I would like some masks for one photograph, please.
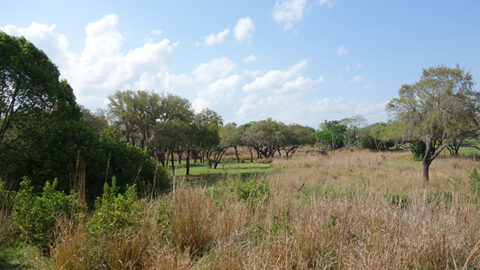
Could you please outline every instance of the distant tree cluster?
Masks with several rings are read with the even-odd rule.
[[[181,160],[185,155],[186,167],[186,172],[188,176],[192,160],[207,160],[213,168],[217,167],[226,151],[231,148],[235,150],[237,161],[240,162],[238,147],[247,147],[251,154],[251,161],[253,161],[253,152],[259,158],[270,158],[277,154],[282,157],[282,152],[287,158],[292,156],[298,148],[307,145],[314,145],[313,129],[296,124],[288,125],[269,119],[238,126],[234,123],[223,125],[223,119],[214,111],[206,109],[196,114],[194,113],[188,100],[169,94],[160,95],[154,92],[138,91],[119,91],[110,98],[110,103],[107,115],[114,133],[125,142],[139,147],[146,151],[153,156],[164,166],[170,165],[172,169],[172,174],[175,174],[175,165],[174,154]],[[96,122],[101,122],[101,118]]]

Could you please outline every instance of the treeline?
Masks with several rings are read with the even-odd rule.
[[[185,157],[186,167],[186,174],[189,175],[191,161],[207,161],[211,167],[216,168],[227,150],[234,149],[236,154],[237,161],[241,163],[238,152],[238,148],[243,146],[249,149],[251,161],[258,158],[271,158],[276,154],[280,156],[291,157],[299,147],[315,144],[314,129],[296,124],[287,125],[283,123],[269,119],[253,122],[238,126],[234,123],[224,124],[221,116],[212,110],[207,109],[195,114],[188,100],[172,94],[161,94],[144,91],[120,91],[110,97],[109,109],[92,114],[88,109],[83,109],[84,119],[97,128],[97,131],[110,130],[119,138],[126,143],[140,148],[153,157],[164,167],[170,165],[173,174],[175,174],[175,159],[181,160]]]

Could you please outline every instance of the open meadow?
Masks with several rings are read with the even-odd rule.
[[[329,156],[304,154],[294,159],[274,159],[271,165],[273,171],[244,179],[230,175],[212,185],[189,185],[180,180],[175,193],[168,193],[156,199],[126,200],[117,211],[128,218],[128,223],[119,216],[110,219],[118,224],[98,227],[106,221],[98,218],[100,209],[83,217],[58,220],[53,241],[44,252],[24,253],[24,248],[14,247],[0,252],[2,269],[14,269],[18,266],[59,269],[297,269],[476,269],[480,266],[480,251],[476,251],[480,239],[479,204],[480,193],[476,186],[478,178],[471,180],[472,169],[480,167],[474,157],[462,156],[452,158],[444,154],[431,165],[431,183],[424,187],[420,162],[413,161],[409,152],[373,152],[358,150],[341,150]],[[3,244],[13,240],[11,224],[8,216],[2,215],[1,229]],[[8,260],[8,252],[25,257]]]

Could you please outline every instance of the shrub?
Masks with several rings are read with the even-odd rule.
[[[102,197],[97,199],[95,210],[87,223],[87,229],[93,236],[97,236],[101,234],[107,233],[117,232],[130,227],[141,224],[142,212],[135,188],[136,185],[128,186],[124,194],[119,192],[119,188],[116,184],[116,178],[112,177],[112,184],[105,183]]]
[[[77,199],[75,195],[67,195],[60,191],[56,190],[58,183],[56,179],[51,183],[47,181],[40,196],[35,195],[29,179],[25,178],[20,184],[21,188],[16,197],[16,201],[13,210],[13,226],[22,241],[36,245],[46,252],[53,239],[55,227],[58,219],[63,218],[71,219],[77,217],[86,209]]]
[[[419,140],[415,140],[417,141],[413,141],[410,145],[410,150],[412,153],[414,157],[414,159],[418,161],[423,159],[426,149],[426,145],[423,141]]]
[[[255,178],[251,178],[249,181],[243,182],[236,180],[233,181],[232,186],[233,189],[237,195],[239,199],[244,200],[248,200],[253,205],[257,204],[258,202],[265,201],[269,198],[269,187],[267,181],[263,180],[264,181],[259,181]]]

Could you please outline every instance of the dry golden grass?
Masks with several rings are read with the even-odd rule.
[[[427,186],[423,185],[419,164],[412,161],[409,153],[377,153],[357,151],[339,151],[331,156],[309,156],[304,152],[303,157],[290,160],[277,159],[272,162],[278,173],[265,176],[269,186],[267,198],[253,197],[241,198],[228,181],[212,187],[178,188],[175,194],[145,204],[146,215],[142,227],[118,238],[108,236],[95,242],[103,260],[96,268],[107,269],[461,269],[480,237],[480,207],[475,201],[468,184],[469,174],[478,163],[472,159],[442,157],[434,161],[431,168],[431,183]],[[52,256],[59,268],[70,269],[89,269],[90,249],[95,248],[81,226],[69,229],[65,224],[52,250]],[[474,252],[468,263],[468,269],[480,269],[480,255]],[[405,203],[393,200],[394,194],[409,196]]]

